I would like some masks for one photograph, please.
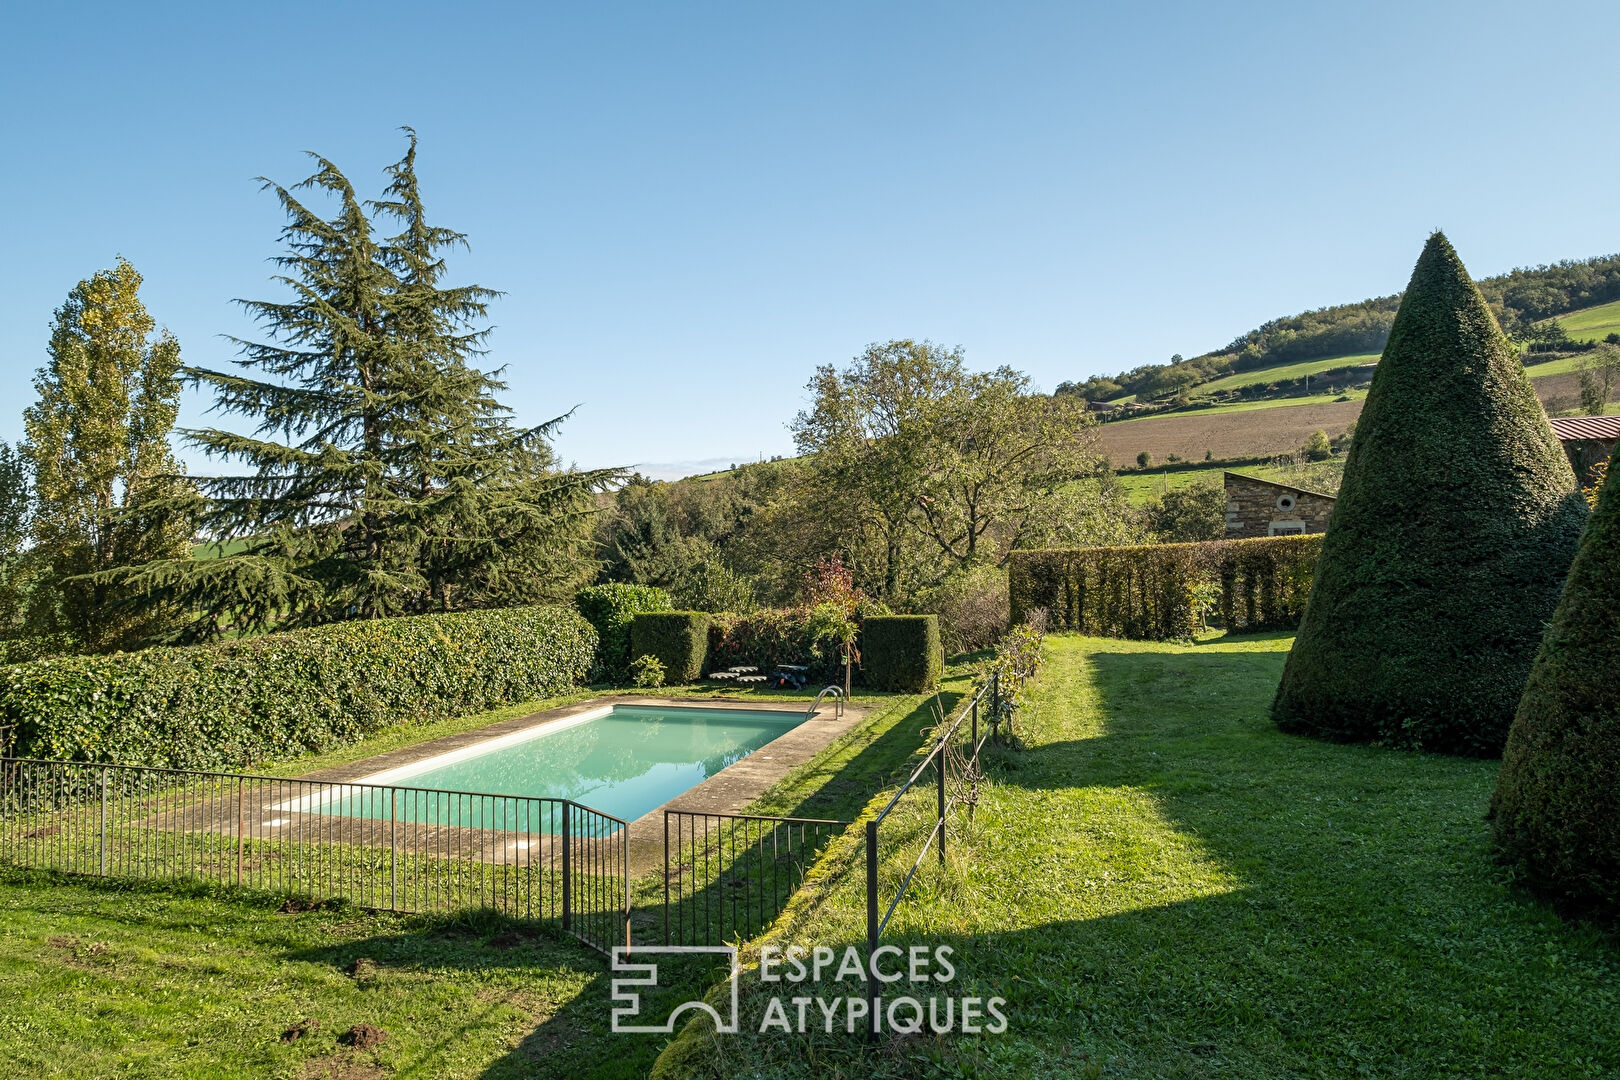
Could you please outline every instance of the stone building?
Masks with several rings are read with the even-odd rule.
[[[1226,538],[1232,539],[1325,532],[1335,502],[1334,496],[1288,485],[1259,479],[1232,472],[1224,472],[1226,503]]]

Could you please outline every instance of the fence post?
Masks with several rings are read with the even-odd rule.
[[[970,785],[970,795],[968,803],[968,815],[971,823],[975,812],[978,792],[979,710],[980,702],[983,696],[982,691],[975,696],[972,703],[971,740],[972,754],[968,762],[968,778]]]
[[[943,867],[946,861],[946,736],[942,736],[935,764],[937,780],[937,805],[938,853],[939,863]]]
[[[620,830],[620,842],[622,857],[622,867],[624,886],[624,924],[626,953],[631,949],[631,892],[628,850],[628,827]]]
[[[669,863],[670,838],[669,829],[669,810],[664,810],[664,863],[663,867],[664,887],[664,943],[667,947],[670,943],[670,896]]]
[[[391,798],[390,819],[391,875],[390,909],[398,911],[398,868],[399,854],[397,832],[397,814],[398,788],[390,788]]]
[[[101,766],[100,773],[99,856],[98,860],[100,876],[107,876],[108,838],[108,771],[106,766]]]
[[[236,822],[236,884],[239,888],[243,882],[245,794],[245,777],[238,776],[238,798]]]
[[[867,927],[867,969],[865,975],[869,1008],[868,1038],[876,1039],[878,1031],[878,1021],[879,997],[872,969],[873,955],[878,947],[879,924],[878,919],[878,858],[877,839],[878,825],[875,819],[866,821],[866,905]]]
[[[571,803],[565,800],[562,805],[562,928],[565,932],[571,930],[571,899],[572,893],[571,870]]]
[[[991,710],[992,738],[999,738],[999,724],[1001,716],[999,685],[999,671],[992,673],[991,680],[991,697],[992,703]]]

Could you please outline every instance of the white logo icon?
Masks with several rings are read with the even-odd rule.
[[[627,963],[633,951],[622,945],[612,949],[611,970],[639,977],[612,979],[611,995],[615,1005],[612,1011],[611,1030],[615,1033],[642,1034],[673,1034],[677,1019],[690,1009],[708,1013],[714,1020],[718,1034],[736,1034],[739,1030],[738,980],[739,968],[736,946],[635,946],[633,956],[706,954],[726,957],[729,965],[730,1008],[728,1017],[723,1017],[717,1009],[703,1001],[687,1001],[676,1007],[661,1025],[634,1025],[623,1022],[637,1018],[641,1007],[641,994],[632,988],[641,986],[654,987],[658,986],[658,966],[654,963]]]

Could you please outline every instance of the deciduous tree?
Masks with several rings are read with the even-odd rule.
[[[158,332],[139,295],[142,276],[124,259],[78,284],[56,314],[45,363],[33,380],[39,399],[24,412],[26,440],[21,448],[32,472],[35,498],[29,530],[34,571],[29,593],[27,624],[31,635],[60,635],[67,646],[90,651],[130,648],[162,638],[173,629],[176,613],[170,604],[146,601],[106,574],[153,560],[190,558],[192,495],[167,444],[178,410],[180,346],[167,331]]]

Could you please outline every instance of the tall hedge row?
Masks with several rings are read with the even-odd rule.
[[[346,623],[217,645],[38,660],[0,670],[0,725],[17,724],[15,753],[22,756],[184,768],[224,768],[321,750],[361,740],[370,732],[399,723],[429,721],[556,694],[584,680],[598,641],[593,627],[572,610],[534,607]]]
[[[910,615],[870,616],[862,624],[862,669],[867,683],[875,689],[915,693],[932,690],[938,685],[943,669],[943,655],[937,615]]]
[[[1541,645],[1509,734],[1490,811],[1497,850],[1523,883],[1577,912],[1611,920],[1620,919],[1620,479],[1611,473],[1587,527],[1551,625]]]
[[[1012,621],[1016,626],[1037,610],[1046,611],[1049,629],[1142,640],[1178,640],[1192,637],[1208,613],[1217,613],[1225,627],[1232,630],[1286,629],[1298,625],[1310,590],[1314,566],[1324,538],[1320,534],[1157,545],[1025,551],[1014,552],[1009,562],[1009,587]]]
[[[611,681],[625,678],[632,658],[630,653],[632,624],[637,613],[667,611],[674,607],[671,598],[665,590],[653,586],[618,583],[609,583],[582,588],[575,596],[575,606],[598,632],[597,666],[592,678]]]
[[[1360,417],[1303,622],[1284,668],[1272,715],[1282,729],[1338,740],[1361,740],[1480,756],[1500,755],[1546,622],[1551,618],[1588,512],[1571,468],[1513,349],[1449,243],[1438,232],[1430,238],[1413,271]]]
[[[695,682],[703,672],[708,647],[710,613],[695,611],[669,611],[636,614],[632,627],[630,651],[633,659],[645,655],[655,656],[665,668],[665,682],[672,685]]]

